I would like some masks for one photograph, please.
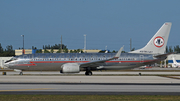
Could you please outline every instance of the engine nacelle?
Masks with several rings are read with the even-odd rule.
[[[61,67],[61,71],[59,72],[64,73],[79,73],[80,71],[80,67],[78,66],[81,66],[77,63],[65,63],[67,64],[63,64]]]

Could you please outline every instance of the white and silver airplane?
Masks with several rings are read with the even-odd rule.
[[[176,68],[180,67],[180,63],[177,62],[173,56],[172,60],[173,59],[172,67]]]
[[[61,74],[62,73],[78,73],[81,71],[86,71],[84,75],[92,75],[92,71],[95,70],[114,70],[129,69],[142,66],[159,62],[165,59],[166,59],[169,54],[165,54],[165,51],[171,27],[172,24],[169,22],[165,22],[162,26],[146,45],[146,46],[141,49],[137,50],[127,53],[121,53],[123,47],[117,52],[119,53],[47,53],[31,54],[27,54],[19,56],[14,57],[11,59],[5,62],[5,66],[16,71],[20,71],[20,75],[23,75],[22,71],[35,70],[41,70],[39,71],[48,70],[59,70]]]

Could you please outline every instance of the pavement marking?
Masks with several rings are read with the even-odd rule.
[[[41,90],[54,89],[52,88],[39,88],[35,89],[20,89],[8,90],[0,90],[0,92],[4,92],[13,91],[30,91],[37,90]]]

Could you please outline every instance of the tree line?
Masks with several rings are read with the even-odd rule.
[[[62,44],[63,45],[59,44],[54,44],[56,45],[43,45],[44,53],[54,53],[54,49],[58,49],[59,50],[55,53],[63,53],[61,52],[65,53],[68,53],[68,49],[66,45]],[[37,52],[35,53],[43,53],[42,49],[39,49],[35,51]],[[32,49],[37,49],[35,48],[37,47],[32,47]],[[62,48],[61,49],[61,47],[62,47]],[[49,50],[51,51],[48,51]]]
[[[68,49],[66,45],[62,44],[62,51],[61,48],[61,44],[56,44],[54,45],[43,45],[44,53],[54,53],[54,49],[58,49],[59,50],[55,53],[83,53],[83,50],[81,49],[72,50],[68,51]],[[11,56],[15,56],[15,50],[13,50],[13,46],[11,45],[7,45],[5,49],[2,47],[1,42],[0,45],[0,56],[2,57]],[[172,53],[170,52],[180,53],[180,46],[178,45],[177,45],[173,47],[171,46],[167,46],[166,49],[166,53]],[[37,49],[36,54],[37,53],[43,53],[42,49],[38,49],[36,47],[32,46],[32,49]],[[104,53],[106,51],[104,50],[102,51],[98,52],[100,53]],[[114,53],[118,51],[113,51],[110,53]],[[135,50],[135,48],[132,49]],[[124,50],[123,53],[125,52]]]
[[[37,52],[35,53],[54,53],[54,49],[58,49],[59,50],[55,53],[83,53],[82,49],[70,50],[69,52],[67,46],[63,44],[62,45],[60,44],[56,44],[54,45],[43,45],[43,49],[39,49],[35,48],[37,47],[32,46],[32,49],[38,49],[35,51]],[[43,51],[44,49],[44,52]]]
[[[166,53],[170,53],[175,52],[176,53],[180,53],[180,46],[178,45],[177,45],[173,47],[172,46],[166,47]]]
[[[0,42],[0,56],[3,57],[11,56],[15,56],[15,50],[13,50],[13,46],[12,45],[8,45],[7,44],[6,49],[2,49],[4,48],[2,46]]]

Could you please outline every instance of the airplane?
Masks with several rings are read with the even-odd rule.
[[[172,60],[173,59],[172,67],[178,68],[179,66],[180,68],[180,63],[177,62],[173,56]]]
[[[49,70],[49,71],[53,70],[57,70],[61,73],[78,73],[81,71],[85,71],[85,75],[92,75],[92,71],[95,70],[115,70],[130,69],[159,62],[165,59],[166,59],[169,54],[165,54],[165,51],[170,31],[172,23],[170,22],[165,22],[162,26],[150,40],[145,47],[142,48],[137,50],[126,53],[121,53],[123,49],[123,47],[121,47],[119,51],[116,53],[46,53],[26,54],[22,55],[13,57],[13,58],[5,62],[5,66],[16,71],[20,71],[19,75],[23,75],[23,71],[32,71],[30,70],[42,71]]]

